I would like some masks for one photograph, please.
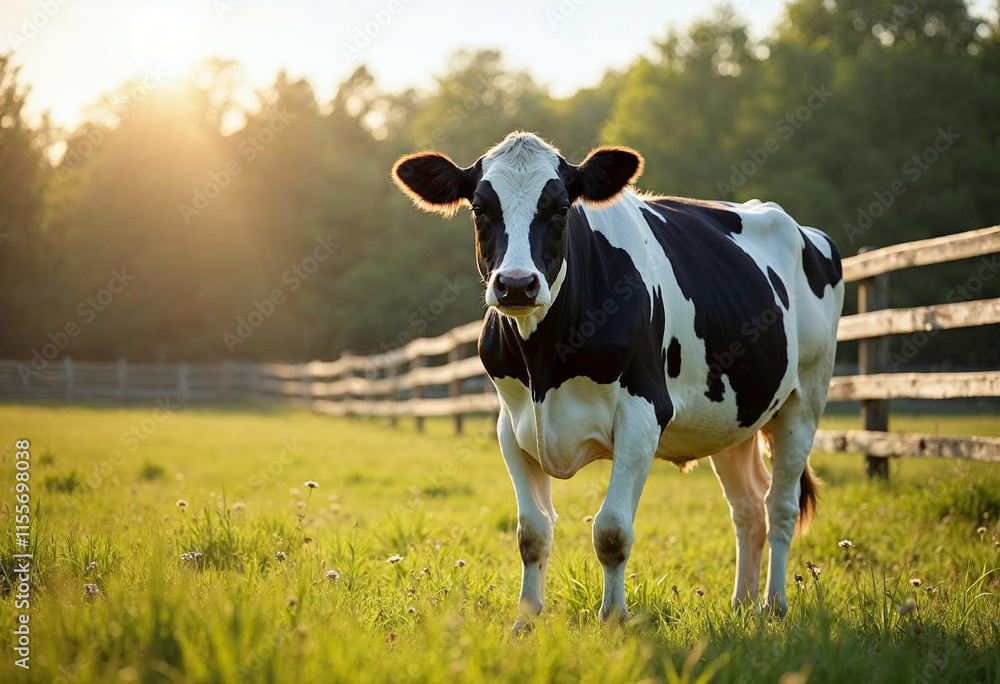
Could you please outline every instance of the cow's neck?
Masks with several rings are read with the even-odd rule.
[[[568,263],[564,260],[561,268],[552,284],[550,286],[551,298],[552,304],[539,311],[536,311],[529,315],[515,318],[514,323],[517,331],[522,340],[527,340],[537,329],[542,320],[548,316],[550,311],[557,306],[559,299],[559,294],[563,290],[568,274]]]

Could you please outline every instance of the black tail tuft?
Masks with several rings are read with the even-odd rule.
[[[798,531],[805,532],[808,528],[816,510],[818,494],[823,482],[812,470],[808,463],[800,479],[799,513],[798,520]]]

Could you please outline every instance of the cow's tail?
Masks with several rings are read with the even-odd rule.
[[[815,513],[819,491],[823,484],[822,480],[813,471],[808,462],[800,478],[799,512],[797,524],[797,531],[801,533],[807,531]]]

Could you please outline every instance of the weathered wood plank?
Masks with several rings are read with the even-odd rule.
[[[918,433],[898,433],[860,430],[819,430],[814,441],[813,450],[818,451],[841,452],[859,452],[885,457],[913,456],[918,457],[937,457],[965,459],[983,462],[1000,462],[1000,437],[968,437],[946,436]]]
[[[316,400],[312,402],[313,410],[324,414],[341,416],[348,415],[374,416],[378,417],[403,416],[428,417],[451,416],[461,413],[487,413],[495,411],[499,408],[499,400],[495,394],[476,393],[444,398],[416,398],[405,401],[392,402],[385,400],[346,400],[338,401]]]
[[[1000,323],[1000,298],[993,299],[900,309],[887,309],[852,315],[841,318],[837,336],[838,341],[844,341],[871,338],[887,335],[906,334],[918,332],[927,332],[937,329],[949,329],[980,326]]]
[[[843,259],[843,276],[846,282],[853,282],[904,268],[945,262],[1000,252],[1000,225],[987,228],[890,246]]]
[[[907,398],[914,399],[946,399],[976,397],[1000,397],[1000,370],[979,372],[928,373],[885,373],[869,375],[839,376],[832,379],[827,401],[833,402],[863,400]]]

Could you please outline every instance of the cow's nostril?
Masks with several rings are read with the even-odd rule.
[[[540,289],[540,282],[538,276],[533,276],[531,281],[525,289],[525,294],[528,298],[533,299],[537,297],[539,293]]]
[[[540,281],[537,275],[518,272],[513,272],[498,276],[493,288],[498,303],[513,307],[524,306],[533,306],[540,291]]]

